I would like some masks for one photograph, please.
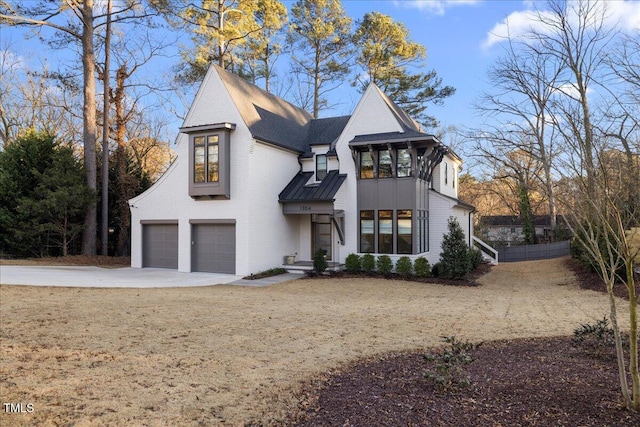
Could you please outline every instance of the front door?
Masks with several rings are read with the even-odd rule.
[[[326,251],[326,258],[329,262],[332,258],[332,229],[330,215],[313,214],[312,217],[312,258],[318,249],[322,249]]]

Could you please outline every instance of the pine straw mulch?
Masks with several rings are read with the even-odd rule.
[[[37,266],[57,266],[66,265],[83,266],[95,266],[105,268],[115,268],[128,267],[132,264],[130,257],[97,256],[71,255],[69,256],[34,258],[20,259],[0,259],[0,265],[14,265]]]
[[[433,368],[433,363],[425,360],[423,351],[385,355],[358,362],[339,372],[328,373],[323,377],[312,380],[301,390],[299,411],[288,418],[287,424],[303,427],[356,426],[506,426],[526,426],[635,427],[640,425],[640,414],[625,410],[622,403],[614,349],[597,353],[575,346],[570,337],[508,340],[485,343],[472,351],[473,363],[462,367],[462,377],[471,381],[469,386],[459,385],[444,391],[424,376],[425,371]],[[583,288],[604,291],[603,284],[574,264],[572,268]]]

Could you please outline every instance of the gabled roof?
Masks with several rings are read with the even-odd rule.
[[[313,172],[299,172],[289,183],[279,195],[279,201],[284,203],[291,202],[298,202],[305,201],[309,202],[316,201],[328,201],[333,202],[335,195],[346,178],[347,174],[339,174],[337,170],[333,170],[328,172],[324,179],[320,183],[307,185],[308,180],[313,176]]]
[[[255,139],[301,153],[310,152],[310,145],[321,144],[332,144],[341,134],[348,121],[349,116],[320,119],[315,119],[306,111],[256,86],[216,65],[213,65],[247,126]]]
[[[380,94],[382,98],[406,132],[407,131],[414,131],[422,133],[422,129],[420,125],[414,120],[402,109],[389,98],[378,86],[374,84],[374,86]]]

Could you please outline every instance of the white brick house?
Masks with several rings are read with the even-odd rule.
[[[282,265],[284,255],[295,255],[297,260],[311,260],[316,249],[325,249],[329,260],[340,263],[351,253],[389,254],[392,258],[425,256],[432,264],[438,261],[441,243],[450,216],[457,217],[471,244],[473,232],[473,208],[457,199],[458,174],[462,161],[434,136],[422,132],[419,126],[374,85],[369,86],[351,116],[313,119],[308,113],[213,65],[197,93],[177,140],[177,158],[164,175],[148,190],[130,201],[132,220],[132,266],[176,268],[182,272],[205,271],[246,275]]]

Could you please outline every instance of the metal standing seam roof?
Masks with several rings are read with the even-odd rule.
[[[279,201],[285,203],[307,201],[305,202],[324,201],[333,201],[337,192],[345,180],[347,176],[346,174],[339,174],[337,170],[333,170],[328,172],[324,179],[321,182],[307,185],[308,180],[313,176],[314,172],[299,172],[289,183],[279,195]]]

